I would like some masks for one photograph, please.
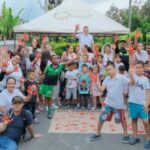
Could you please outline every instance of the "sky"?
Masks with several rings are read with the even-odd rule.
[[[91,6],[91,3],[93,7],[97,10],[104,14],[107,12],[112,5],[116,6],[121,9],[124,8],[128,8],[129,6],[129,0],[83,0],[90,3]],[[141,5],[147,0],[132,0],[132,5]],[[138,2],[142,1],[141,2],[141,3]]]
[[[44,10],[40,7],[39,2],[43,5],[45,0],[0,0],[0,9],[1,11],[1,6],[3,1],[6,1],[6,4],[11,7],[12,7],[14,15],[16,15],[19,10],[24,9],[21,15],[21,17],[25,20],[30,20],[35,18],[43,14],[44,14]],[[129,0],[82,0],[84,1],[92,7],[99,11],[103,14],[105,14],[108,9],[113,5],[117,6],[119,8],[128,8],[129,4]],[[136,1],[140,1],[145,2],[146,0],[132,0],[134,5],[134,2]]]

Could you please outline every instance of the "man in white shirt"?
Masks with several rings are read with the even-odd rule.
[[[92,48],[93,43],[94,45],[94,40],[92,35],[90,33],[89,35],[89,30],[88,26],[84,26],[83,29],[83,33],[77,34],[78,29],[79,31],[79,26],[76,26],[75,31],[73,34],[74,37],[78,39],[79,39],[80,51],[81,52],[83,47],[86,45]]]
[[[145,63],[147,60],[148,62],[148,55],[147,51],[143,50],[144,47],[142,43],[138,43],[137,50],[134,55],[136,61],[143,61]]]

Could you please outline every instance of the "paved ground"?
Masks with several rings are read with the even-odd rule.
[[[37,132],[38,132],[44,135],[42,139],[37,140],[33,140],[26,142],[20,144],[19,149],[20,150],[111,150],[109,149],[116,150],[143,150],[144,148],[143,149],[144,136],[141,136],[141,143],[134,146],[126,145],[122,144],[121,141],[122,136],[121,135],[103,134],[101,140],[94,142],[89,142],[89,138],[91,134],[54,134],[48,133],[48,131],[50,124],[50,120],[47,119],[45,113],[38,115],[40,122],[40,124],[35,126]]]

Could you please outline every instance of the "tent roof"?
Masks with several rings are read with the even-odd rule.
[[[17,26],[14,28],[14,32],[26,32],[47,33],[51,33],[56,34],[54,33],[68,34],[73,33],[75,28],[75,25],[78,24],[80,25],[80,32],[82,31],[82,27],[86,25],[89,27],[90,33],[97,34],[97,33],[106,34],[125,34],[129,33],[129,29],[128,29],[120,24],[107,17],[103,15],[99,12],[94,9],[91,8],[91,7],[81,0],[64,0],[62,4],[52,10],[41,16],[24,24]]]

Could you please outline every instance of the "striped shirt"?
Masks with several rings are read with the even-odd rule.
[[[112,107],[119,109],[123,109],[124,107],[124,86],[128,84],[128,79],[124,76],[119,74],[115,74],[117,75],[113,78],[112,78],[109,76],[106,77],[103,83],[104,86],[106,87],[107,93],[104,103]]]

